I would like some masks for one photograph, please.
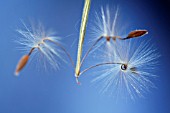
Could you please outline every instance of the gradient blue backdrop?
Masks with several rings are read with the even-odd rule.
[[[115,100],[105,95],[101,96],[95,88],[90,85],[91,77],[86,74],[80,79],[83,84],[79,86],[75,83],[74,72],[72,69],[71,65],[64,64],[59,71],[53,71],[45,72],[42,70],[39,71],[30,65],[21,72],[20,77],[15,77],[14,74],[15,67],[18,61],[23,54],[23,53],[15,48],[19,45],[13,42],[19,38],[19,36],[15,30],[22,27],[20,19],[24,20],[27,24],[30,20],[41,21],[46,28],[51,28],[56,31],[62,37],[72,34],[71,36],[63,39],[67,49],[71,54],[75,62],[76,59],[76,45],[78,37],[78,30],[80,25],[80,21],[84,0],[0,0],[0,68],[0,113],[170,113],[170,89],[169,85],[170,77],[169,65],[170,51],[170,34],[169,36],[170,28],[170,10],[169,12],[170,2],[163,0],[118,0],[92,0],[92,5],[90,14],[90,18],[93,18],[93,12],[100,9],[101,5],[106,6],[108,3],[111,8],[117,5],[120,7],[120,12],[122,16],[121,21],[128,24],[131,30],[139,28],[149,29],[148,37],[152,38],[162,56],[159,60],[161,64],[157,71],[158,78],[155,83],[158,89],[152,89],[150,93],[143,98],[130,102],[131,101],[126,102],[122,100],[115,102]],[[75,46],[71,47],[69,46],[76,40]]]

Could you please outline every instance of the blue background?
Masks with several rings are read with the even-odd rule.
[[[31,20],[41,21],[46,28],[51,28],[57,32],[63,38],[63,42],[75,61],[76,59],[76,46],[78,39],[78,32],[84,0],[1,0],[0,5],[0,68],[0,113],[170,113],[170,89],[169,85],[170,77],[169,65],[170,51],[170,9],[170,2],[165,0],[116,0],[92,0],[92,4],[90,12],[90,18],[93,18],[93,12],[96,10],[100,10],[100,7],[109,4],[110,7],[119,6],[121,15],[122,15],[121,21],[128,24],[130,30],[141,28],[148,29],[149,32],[148,37],[153,39],[153,43],[155,43],[159,51],[162,56],[159,60],[160,64],[157,71],[158,78],[155,83],[158,89],[152,89],[150,93],[144,96],[146,98],[140,98],[135,101],[130,101],[126,102],[123,100],[116,101],[106,95],[99,95],[97,90],[90,85],[91,77],[86,74],[80,78],[82,85],[78,86],[75,82],[74,73],[70,64],[64,64],[59,71],[50,71],[44,72],[43,69],[39,71],[31,65],[29,65],[21,72],[20,77],[14,77],[14,71],[17,63],[23,53],[15,48],[18,46],[14,41],[20,38],[15,30],[22,27],[20,18],[27,24]],[[69,46],[76,40],[76,42],[73,47]]]

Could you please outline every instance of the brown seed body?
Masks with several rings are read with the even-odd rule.
[[[15,75],[18,75],[19,73],[24,67],[27,63],[29,59],[29,55],[24,55],[20,60],[17,66],[15,73]]]
[[[145,34],[147,34],[148,31],[146,30],[138,30],[130,32],[127,38],[132,38],[141,36]]]

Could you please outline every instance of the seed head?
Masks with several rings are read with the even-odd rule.
[[[116,46],[117,47],[112,49],[109,51],[113,50],[117,53],[110,55],[110,59],[108,55],[107,58],[104,57],[105,62],[113,62],[122,63],[119,65],[111,65],[103,67],[103,69],[98,70],[98,73],[96,77],[93,81],[95,83],[100,86],[100,89],[101,93],[108,93],[108,91],[110,95],[118,96],[124,98],[128,98],[135,99],[136,96],[142,97],[145,93],[150,91],[150,89],[155,87],[155,86],[152,80],[156,77],[155,72],[154,74],[155,69],[158,65],[158,59],[160,55],[157,52],[154,46],[152,46],[152,43],[148,41],[142,41],[142,39],[137,39],[139,40],[133,40],[117,41]]]
[[[55,69],[59,69],[59,61],[61,61],[61,60],[65,62],[64,57],[60,55],[63,53],[63,52],[59,46],[57,46],[60,45],[59,39],[61,39],[57,36],[55,36],[54,32],[50,31],[46,31],[42,25],[40,24],[33,26],[33,25],[29,27],[24,24],[25,29],[21,29],[17,30],[19,34],[21,34],[22,37],[18,40],[16,41],[20,46],[19,48],[22,50],[26,51],[27,55],[22,58],[17,67],[16,73],[18,73],[24,66],[27,62],[28,59],[27,58],[31,57],[31,61],[35,63],[38,68],[42,67],[42,66],[46,68],[47,67],[51,67]],[[45,66],[48,64],[50,64],[50,66]],[[55,44],[59,44],[57,45]]]

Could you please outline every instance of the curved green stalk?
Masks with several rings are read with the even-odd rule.
[[[85,0],[84,8],[82,18],[80,31],[79,40],[78,48],[77,57],[77,62],[75,72],[76,75],[74,76],[79,77],[81,64],[82,49],[84,41],[84,39],[86,31],[86,27],[88,18],[88,15],[89,13],[91,0]]]

